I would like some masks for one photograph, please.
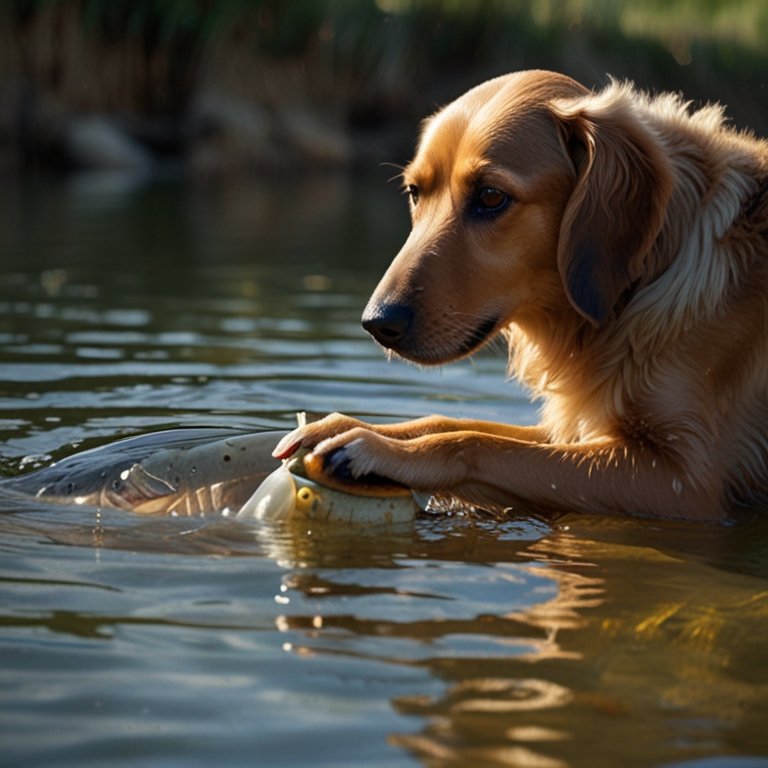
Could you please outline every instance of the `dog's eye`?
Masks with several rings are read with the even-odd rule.
[[[494,213],[499,212],[506,207],[510,200],[509,196],[505,192],[493,187],[484,187],[479,190],[473,202],[473,207],[478,213],[483,214]]]
[[[419,197],[419,188],[414,184],[410,184],[407,188],[407,192],[410,198],[411,202],[414,206],[418,203]]]

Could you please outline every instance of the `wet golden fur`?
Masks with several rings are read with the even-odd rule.
[[[448,493],[484,507],[550,508],[713,520],[724,517],[733,502],[750,500],[768,490],[768,144],[726,126],[719,106],[695,109],[675,95],[648,96],[621,82],[594,93],[562,75],[532,70],[497,78],[473,89],[426,121],[416,157],[404,172],[405,185],[412,193],[412,232],[366,307],[363,324],[393,353],[422,364],[444,363],[469,354],[498,332],[509,342],[511,372],[543,402],[540,426],[525,427],[434,417],[393,425],[369,425],[336,414],[287,436],[275,452],[284,457],[303,444],[359,477],[372,472],[424,491]],[[508,200],[490,215],[480,201]]]

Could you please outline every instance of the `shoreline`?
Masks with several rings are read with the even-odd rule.
[[[723,32],[720,37],[682,36],[680,30],[628,33],[626,21],[586,15],[586,1],[578,18],[542,19],[523,9],[469,2],[461,10],[447,2],[425,4],[398,2],[255,4],[247,9],[228,0],[210,5],[188,3],[198,14],[166,19],[160,3],[84,3],[77,0],[55,3],[34,0],[0,9],[0,171],[35,168],[59,171],[104,169],[150,171],[170,162],[194,176],[318,169],[353,170],[383,163],[404,164],[410,159],[421,119],[477,82],[515,69],[546,68],[564,72],[592,88],[605,84],[609,75],[634,81],[641,89],[682,91],[690,100],[722,102],[735,125],[764,135],[768,130],[768,52]],[[741,0],[745,8],[759,7],[750,0]]]

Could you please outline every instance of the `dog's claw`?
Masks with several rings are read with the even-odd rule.
[[[352,470],[352,461],[344,445],[333,450],[324,456],[323,466],[326,473],[342,483],[350,485],[383,486],[381,487],[401,486],[397,482],[376,473],[365,473],[361,475],[355,475]]]
[[[357,481],[352,473],[351,468],[351,460],[344,446],[342,446],[332,451],[324,457],[324,466],[326,471],[335,478],[346,483],[353,483]]]
[[[300,447],[300,442],[289,443],[284,446],[281,441],[271,453],[274,458],[284,460],[290,458]]]

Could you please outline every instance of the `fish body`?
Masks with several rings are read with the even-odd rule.
[[[212,428],[170,430],[129,438],[76,454],[42,469],[2,481],[0,487],[12,492],[35,497],[47,503],[119,508],[143,514],[196,515],[210,513],[236,512],[266,477],[280,465],[271,455],[271,450],[283,434],[278,432],[248,433]]]
[[[233,516],[246,521],[273,521],[291,518],[317,522],[329,520],[351,523],[396,523],[412,519],[420,507],[407,489],[380,488],[374,493],[362,485],[356,490],[354,482],[339,483],[323,476],[319,465],[297,455],[282,464],[270,454],[284,432],[245,433],[234,430],[206,428],[170,430],[129,438],[79,453],[28,474],[0,481],[0,489],[53,504],[116,508],[147,515],[195,516],[213,514]]]

